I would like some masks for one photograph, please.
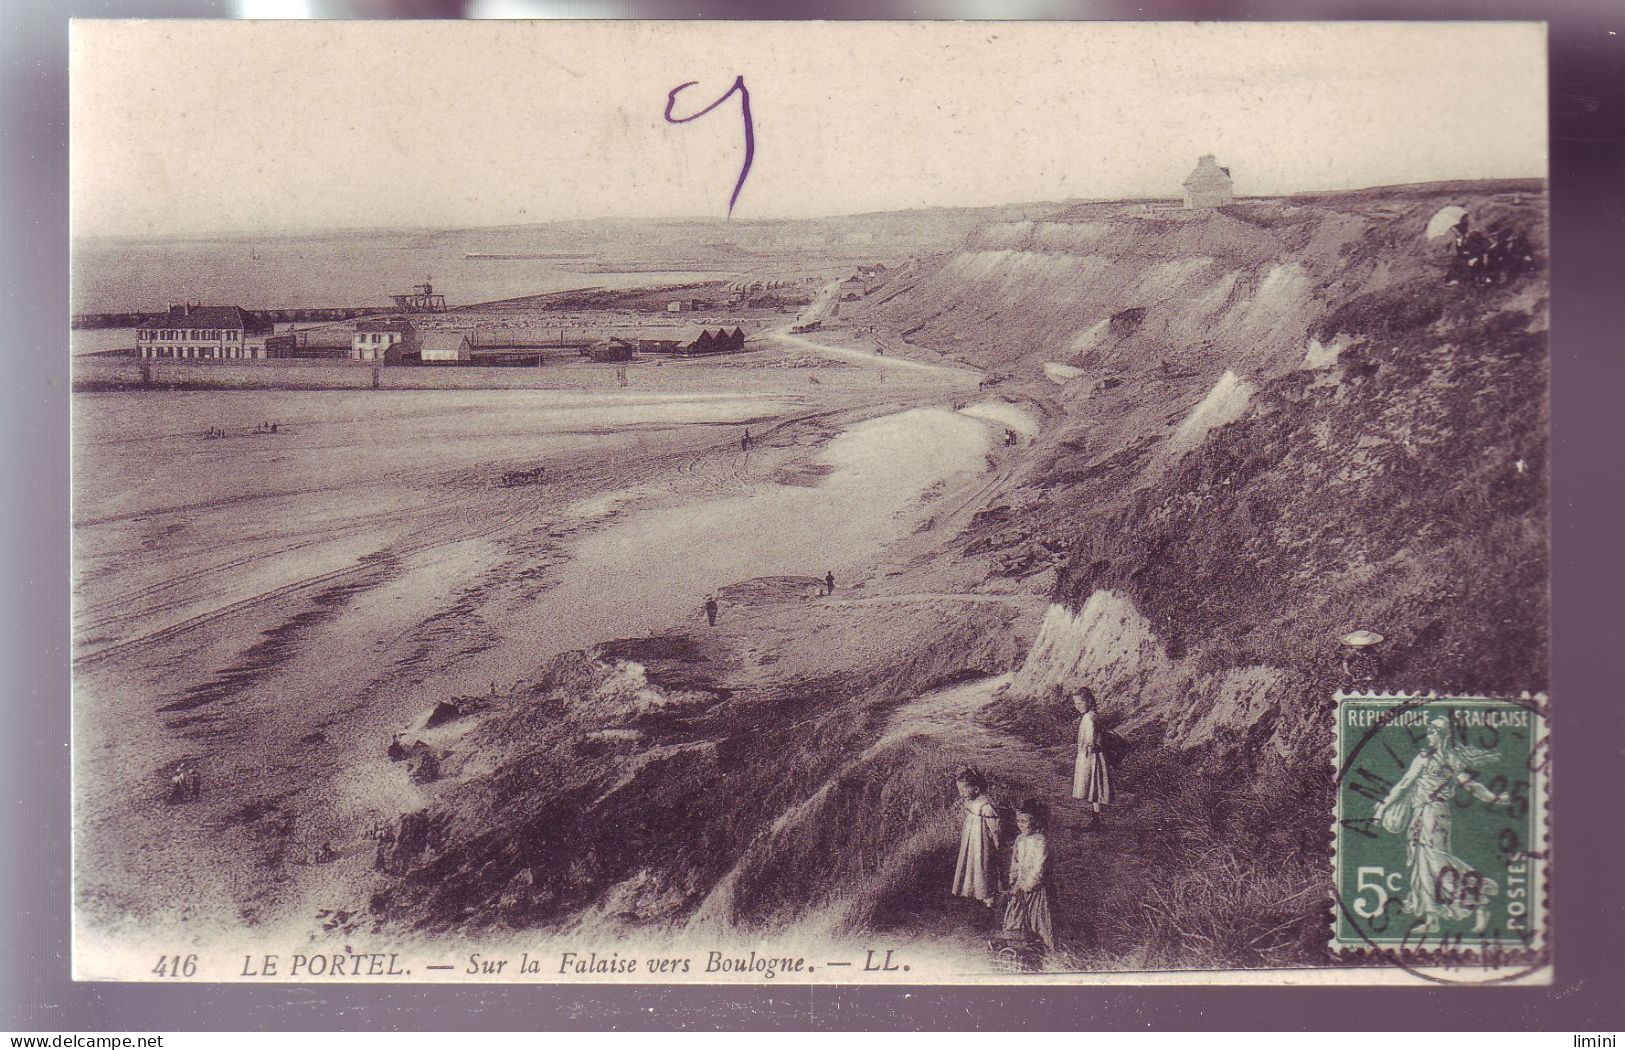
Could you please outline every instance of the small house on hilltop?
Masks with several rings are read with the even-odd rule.
[[[1233,184],[1229,169],[1217,166],[1215,155],[1203,155],[1192,172],[1184,181],[1184,206],[1188,209],[1201,209],[1227,206],[1234,201]]]

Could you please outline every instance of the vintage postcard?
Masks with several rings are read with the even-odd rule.
[[[1539,23],[1224,24],[80,21],[72,27],[74,968],[80,980],[322,982],[1481,984],[1549,981],[1548,699],[1546,34]]]

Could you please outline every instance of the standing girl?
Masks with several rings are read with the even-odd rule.
[[[1075,771],[1072,794],[1074,798],[1084,800],[1092,806],[1094,816],[1087,827],[1092,829],[1100,825],[1102,808],[1113,800],[1113,790],[1110,770],[1103,747],[1104,732],[1098,724],[1096,697],[1088,687],[1079,687],[1072,695],[1073,706],[1081,715],[1078,734]]]
[[[986,780],[980,772],[970,767],[958,772],[956,783],[960,799],[958,811],[962,817],[960,848],[951,892],[955,895],[974,899],[991,908],[998,891],[998,881],[995,865],[1000,842],[999,819],[996,809],[986,795]]]
[[[1028,941],[1037,941],[1053,951],[1055,944],[1053,917],[1053,892],[1049,846],[1045,830],[1047,823],[1047,808],[1037,800],[1029,799],[1019,805],[1015,814],[1019,833],[1012,848],[1009,872],[1009,892],[1002,921],[1005,931]]]

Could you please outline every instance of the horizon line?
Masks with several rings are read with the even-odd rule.
[[[796,216],[765,216],[743,219],[725,216],[685,215],[643,216],[602,215],[529,221],[469,224],[281,227],[259,229],[239,228],[167,233],[70,233],[70,240],[198,240],[350,234],[425,233],[490,230],[586,223],[649,223],[739,225],[808,222],[937,211],[975,211],[1052,205],[1134,203],[1177,200],[1176,196],[1164,194],[1155,196],[1077,197],[984,204],[947,204]],[[1550,180],[1545,174],[1441,179],[1325,189],[1306,189],[1281,192],[1236,195],[1235,201],[1268,200],[1308,196],[1321,196],[1461,183],[1512,182],[1540,182],[1545,189]]]

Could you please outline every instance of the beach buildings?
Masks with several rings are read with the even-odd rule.
[[[612,363],[629,362],[633,360],[635,345],[632,341],[618,338],[610,338],[596,343],[587,349],[587,356],[596,363]]]
[[[1199,159],[1196,167],[1184,181],[1184,208],[1189,209],[1207,209],[1227,206],[1234,201],[1233,185],[1229,169],[1217,166],[1215,155],[1203,155]]]
[[[149,319],[137,328],[137,355],[146,358],[235,359],[265,357],[264,341],[256,338],[263,334],[264,328],[237,306],[210,306],[189,303],[169,306],[166,314]]]
[[[746,336],[737,326],[731,333],[720,327],[714,335],[708,330],[703,330],[699,337],[677,351],[680,355],[689,356],[739,352],[743,348]]]
[[[409,321],[403,320],[358,321],[352,336],[350,355],[353,359],[367,361],[398,361],[403,354],[413,352],[416,348],[416,329]]]
[[[459,330],[440,329],[424,331],[418,343],[421,363],[448,363],[469,362],[472,357],[472,346],[467,332]]]

